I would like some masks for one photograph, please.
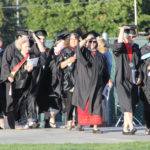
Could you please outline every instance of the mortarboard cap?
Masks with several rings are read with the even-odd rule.
[[[147,35],[150,35],[150,27],[148,28],[146,28],[145,31]]]
[[[83,35],[83,38],[85,38],[89,35],[91,34],[95,36],[95,38],[99,36],[101,34],[99,34],[93,30],[91,31],[90,31]]]
[[[29,35],[29,31],[25,29],[17,29],[17,36],[25,35]]]
[[[61,33],[57,35],[56,36],[55,38],[57,41],[61,39],[66,40],[68,38],[71,33],[75,33],[82,37],[83,33],[80,27],[67,33],[65,32]]]
[[[39,30],[35,31],[36,36],[42,36],[46,37],[47,36],[47,32],[46,31],[42,29],[43,30]]]
[[[64,36],[64,39],[67,39],[68,38],[70,34],[74,33],[81,37],[83,36],[83,33],[80,27],[78,28],[73,30],[68,33],[67,32]]]
[[[63,33],[60,33],[55,36],[55,39],[56,41],[63,40],[66,38],[66,34],[68,37],[68,33],[67,35],[64,31]]]
[[[70,32],[70,35],[72,33],[76,33],[80,36],[82,37],[83,33],[80,27]]]

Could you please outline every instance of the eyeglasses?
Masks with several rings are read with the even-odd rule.
[[[98,41],[89,41],[89,43],[96,43]]]

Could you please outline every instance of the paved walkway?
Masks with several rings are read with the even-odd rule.
[[[145,128],[143,127],[138,127],[138,131],[137,131],[136,135],[129,136],[125,135],[122,135],[122,128],[118,127],[117,128],[113,127],[101,128],[101,130],[105,132],[102,134],[93,134],[92,132],[92,128],[85,128],[85,131],[77,131],[74,129],[71,131],[67,131],[67,130],[63,128],[51,129],[53,128],[47,129],[38,129],[18,130],[12,130],[10,129],[0,130],[0,144],[22,143],[32,143],[36,144],[43,143],[115,143],[126,142],[145,141],[149,141],[150,143],[150,135],[146,135],[144,134]]]

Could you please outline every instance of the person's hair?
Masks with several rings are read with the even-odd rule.
[[[21,50],[22,49],[22,45],[25,43],[29,43],[29,39],[25,37],[16,41],[16,46],[18,50]]]
[[[97,50],[102,53],[109,51],[108,50],[105,46],[106,42],[103,38],[99,38],[97,41],[98,43]]]
[[[70,38],[71,36],[75,36],[75,37],[78,41],[80,37],[77,33],[72,33],[69,35],[68,36],[65,41],[64,43],[65,47],[71,46],[70,45]]]

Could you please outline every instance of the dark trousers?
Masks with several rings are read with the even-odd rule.
[[[150,105],[147,100],[148,99],[144,99],[143,101],[144,107],[144,116],[147,129],[148,128],[150,128]]]
[[[27,112],[26,105],[26,97],[24,96],[25,90],[21,89],[15,89],[13,93],[14,106],[15,120],[18,121],[22,124],[23,123],[24,125],[27,121],[26,110]]]
[[[75,106],[72,105],[72,97],[73,93],[71,92],[67,92],[66,94],[67,98],[66,107],[67,117],[67,121],[72,120],[73,120],[73,113]]]
[[[15,118],[13,110],[12,112],[8,112],[7,115],[8,124],[11,129],[14,129],[15,127]]]
[[[144,115],[146,126],[149,130],[150,128],[150,111],[144,111]]]
[[[12,129],[16,128],[15,127],[15,119],[14,108],[14,104],[12,95],[10,95],[10,91],[11,83],[7,82],[6,83],[6,113],[9,127]],[[11,87],[11,91],[12,93],[12,89]]]
[[[36,106],[36,102],[35,97],[30,94],[27,99],[27,115],[28,119],[31,119],[33,121],[37,121],[37,115]]]

